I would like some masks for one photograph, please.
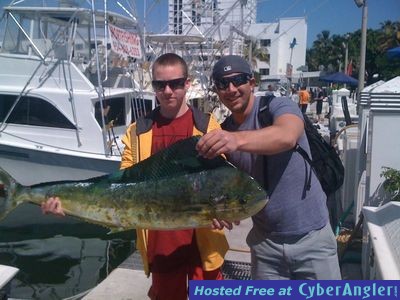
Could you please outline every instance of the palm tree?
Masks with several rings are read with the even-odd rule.
[[[337,57],[333,50],[333,41],[330,35],[330,31],[325,30],[317,35],[317,39],[313,43],[311,51],[307,54],[307,62],[311,70],[327,70],[329,65],[337,65]]]
[[[317,34],[317,41],[316,39],[313,43],[313,47],[318,48],[326,48],[330,46],[332,41],[331,42],[330,31],[328,30],[323,30],[321,33]]]
[[[366,66],[366,77],[368,84],[380,79],[387,80],[400,74],[400,60],[388,61],[386,54],[386,50],[400,45],[400,22],[387,21],[381,24],[381,28],[376,30],[369,29],[367,33]],[[326,71],[329,69],[338,70],[338,57],[341,61],[341,55],[343,58],[344,50],[342,45],[343,41],[347,42],[348,50],[348,62],[352,61],[354,67],[354,72],[353,76],[357,76],[360,63],[360,50],[361,30],[346,34],[342,36],[338,35],[330,36],[330,32],[325,30],[318,34],[316,39],[313,44],[312,48],[306,50],[306,60],[309,70],[314,71]],[[372,77],[375,73],[379,76]]]
[[[378,39],[379,44],[379,48],[382,52],[386,52],[389,49],[400,45],[400,22],[384,21],[386,22],[381,23],[381,27],[380,31],[381,35]]]
[[[263,61],[268,63],[269,61],[269,54],[267,49],[268,48],[259,46],[259,42],[254,41],[250,40],[246,40],[245,42],[245,46],[243,50],[243,56],[249,58],[250,56],[250,51],[249,51],[251,48],[251,63],[253,68],[257,67],[257,61]]]

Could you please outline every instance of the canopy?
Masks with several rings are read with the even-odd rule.
[[[320,77],[320,80],[323,81],[333,83],[338,83],[354,85],[358,85],[358,80],[341,72],[337,72],[329,75],[328,76]]]
[[[396,47],[388,50],[386,53],[389,58],[400,58],[400,46],[398,47]]]

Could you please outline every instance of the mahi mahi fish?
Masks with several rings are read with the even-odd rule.
[[[196,153],[195,146],[199,137],[193,137],[178,142],[131,167],[111,174],[82,181],[55,182],[43,183],[28,187],[20,185],[4,171],[0,167],[0,179],[5,184],[6,197],[0,200],[0,218],[4,217],[11,210],[23,202],[41,203],[51,196],[56,195],[61,199],[63,208],[65,213],[79,218],[91,223],[99,224],[107,227],[114,231],[119,231],[138,228],[169,230],[203,227],[211,227],[213,217],[220,220],[235,221],[245,219],[255,214],[267,204],[267,194],[254,179],[236,168],[222,157],[218,157],[210,160],[203,158]]]

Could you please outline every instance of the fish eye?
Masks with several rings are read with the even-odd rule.
[[[239,203],[242,204],[242,205],[247,203],[247,200],[244,198],[239,198]]]

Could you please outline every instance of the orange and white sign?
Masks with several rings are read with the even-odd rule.
[[[111,49],[117,53],[125,57],[128,56],[135,58],[142,58],[141,43],[139,35],[130,32],[110,24],[109,25],[109,29],[111,40]]]

